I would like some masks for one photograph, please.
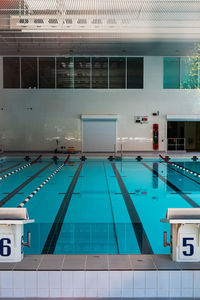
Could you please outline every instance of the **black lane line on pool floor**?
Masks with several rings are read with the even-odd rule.
[[[116,243],[117,249],[117,254],[120,254],[118,240],[117,236],[117,232],[115,222],[114,214],[113,210],[112,201],[109,188],[108,179],[106,171],[105,163],[103,161],[103,165],[105,176],[106,182],[108,193],[109,200],[110,202],[111,212],[113,220],[113,226]]]
[[[11,169],[16,167],[21,164],[22,164],[22,162],[18,162],[20,163],[17,163],[5,169],[1,170],[0,169],[0,174],[1,174]]]
[[[140,248],[141,254],[153,254],[153,251],[151,246],[144,228],[136,209],[130,196],[122,179],[119,173],[115,164],[111,163],[114,172],[118,182],[123,198],[126,205],[127,209],[132,225],[133,229],[135,233],[139,248]]]
[[[72,195],[82,169],[83,163],[80,163],[78,168],[67,190],[65,197],[64,197],[52,226],[49,233],[42,251],[42,254],[53,254],[55,250],[56,244],[58,240],[65,216],[67,212]]]
[[[165,183],[179,195],[190,205],[195,208],[195,207],[198,208],[200,207],[197,203],[190,198],[190,197],[183,193],[183,191],[182,191],[172,183],[170,182],[161,175],[155,170],[153,169],[145,163],[142,163],[142,165],[152,172],[155,175]]]
[[[31,177],[27,180],[14,190],[5,197],[0,201],[0,207],[1,207],[14,196],[22,189],[33,180],[40,174],[44,171],[51,165],[54,163],[52,162],[51,162],[46,165],[46,166],[41,169]]]

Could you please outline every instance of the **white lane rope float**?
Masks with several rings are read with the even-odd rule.
[[[190,174],[196,176],[194,177],[199,177],[200,179],[200,174],[184,167],[175,163],[171,162],[170,162],[161,155],[159,155],[163,160],[169,164],[170,164],[174,167],[186,172]]]
[[[37,195],[37,193],[44,185],[48,183],[48,181],[52,179],[52,177],[53,177],[61,170],[64,165],[68,162],[70,155],[68,155],[66,159],[62,165],[59,165],[61,166],[57,168],[47,179],[34,190],[24,201],[17,206],[18,208],[22,208],[36,193]]]
[[[3,179],[8,177],[28,167],[36,163],[42,156],[43,155],[39,155],[35,160],[15,170],[6,174],[1,177],[0,176],[0,180],[4,180]]]

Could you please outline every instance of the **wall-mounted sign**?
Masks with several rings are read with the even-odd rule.
[[[148,116],[135,116],[135,122],[138,123],[143,124],[147,124],[148,122]]]

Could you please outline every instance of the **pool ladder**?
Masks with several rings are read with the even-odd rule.
[[[113,155],[115,159],[122,160],[123,158],[123,147],[121,143],[120,147],[120,156],[117,156],[117,148],[115,143],[114,148],[114,155]]]

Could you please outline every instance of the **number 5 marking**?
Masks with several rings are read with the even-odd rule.
[[[189,252],[187,251],[183,251],[183,255],[186,256],[192,256],[194,253],[194,245],[190,243],[188,243],[188,241],[192,241],[195,239],[193,238],[183,238],[183,247],[188,247],[189,245]]]

